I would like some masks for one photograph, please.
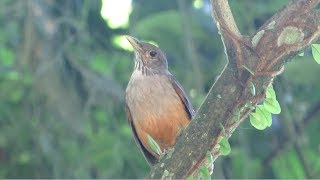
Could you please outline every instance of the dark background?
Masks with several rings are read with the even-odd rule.
[[[156,42],[167,55],[170,69],[186,90],[194,106],[198,108],[215,79],[222,69],[226,62],[220,37],[211,17],[209,0],[132,0],[132,9],[127,26],[119,27],[112,26],[100,14],[102,3],[97,0],[0,0],[0,166],[0,178],[142,178],[148,173],[149,167],[134,142],[124,111],[124,91],[133,69],[133,53],[123,48],[123,34],[129,34],[143,40]],[[317,65],[307,49],[303,57],[296,57],[294,61],[286,66],[284,73],[275,79],[274,86],[282,108],[281,114],[273,116],[273,125],[263,131],[256,130],[247,120],[236,130],[230,140],[232,151],[229,156],[219,158],[215,164],[214,178],[320,178],[320,146],[319,141],[320,121],[320,85],[319,81],[320,65]],[[270,17],[288,2],[284,0],[229,0],[239,28],[243,34],[251,35]],[[124,10],[120,7],[114,11]]]

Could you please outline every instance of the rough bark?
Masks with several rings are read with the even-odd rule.
[[[288,5],[273,16],[251,37],[246,37],[242,36],[237,27],[233,17],[227,0],[212,0],[212,6],[213,16],[218,27],[224,44],[228,62],[219,79],[214,83],[202,105],[194,118],[188,127],[178,140],[174,148],[156,165],[152,169],[147,178],[156,178],[175,179],[186,178],[195,172],[203,162],[208,151],[214,152],[214,161],[219,155],[218,144],[222,136],[229,137],[242,120],[253,110],[249,107],[255,105],[264,98],[266,89],[272,82],[275,76],[283,71],[285,63],[300,51],[307,47],[320,37],[320,11],[314,8],[319,4],[320,0],[299,0],[291,1]],[[253,84],[256,90],[255,95],[251,94],[249,88]],[[240,113],[240,118],[234,118]]]

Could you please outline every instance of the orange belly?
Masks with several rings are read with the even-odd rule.
[[[176,101],[176,103],[169,106],[164,107],[166,112],[160,115],[156,115],[152,112],[148,113],[145,112],[149,109],[145,109],[144,115],[145,114],[144,118],[134,121],[138,137],[146,149],[156,157],[159,159],[159,155],[153,151],[148,142],[147,135],[150,135],[157,143],[160,147],[162,151],[167,150],[172,147],[173,147],[176,141],[177,136],[179,136],[182,130],[188,126],[190,120],[187,114],[181,101]]]

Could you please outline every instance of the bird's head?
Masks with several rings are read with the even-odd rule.
[[[151,44],[144,42],[140,41],[137,39],[131,36],[126,36],[127,39],[130,43],[134,49],[135,55],[135,70],[141,71],[142,73],[147,75],[149,74],[153,74],[166,73],[168,70],[168,65],[167,60],[164,53],[161,50],[161,49]]]

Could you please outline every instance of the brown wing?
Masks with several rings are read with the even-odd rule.
[[[126,112],[128,119],[129,124],[132,130],[134,137],[134,139],[139,148],[141,149],[143,153],[145,158],[150,165],[153,165],[157,163],[159,161],[145,148],[139,139],[134,125],[133,120],[131,115],[130,110],[127,104],[126,105]]]
[[[169,77],[169,79],[173,87],[183,103],[186,111],[188,113],[190,120],[191,120],[194,114],[194,111],[191,103],[187,96],[182,87],[179,83],[175,78],[174,76],[170,74]]]

